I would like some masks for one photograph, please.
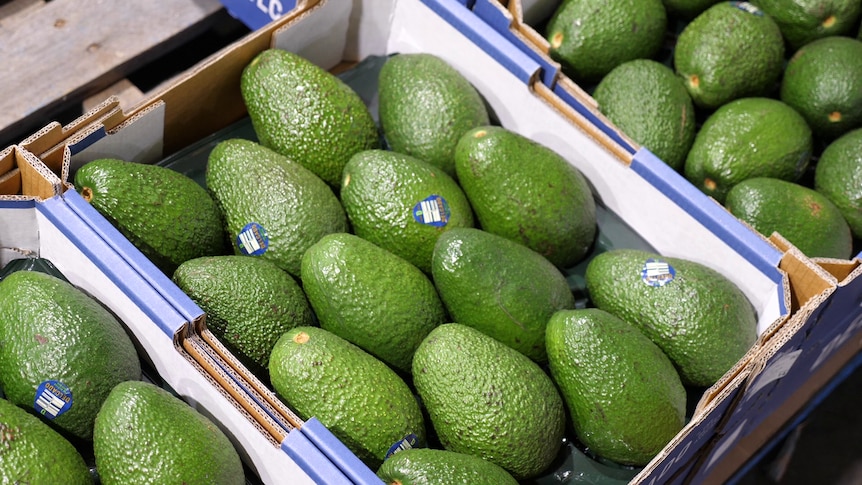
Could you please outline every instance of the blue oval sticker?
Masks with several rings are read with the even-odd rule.
[[[244,226],[237,236],[236,241],[237,246],[242,253],[246,255],[260,255],[266,252],[269,242],[267,232],[263,226],[255,222],[251,222]]]
[[[33,405],[35,410],[41,415],[52,420],[66,412],[71,408],[73,400],[70,388],[60,381],[52,380],[48,380],[43,382],[38,386],[36,391]]]

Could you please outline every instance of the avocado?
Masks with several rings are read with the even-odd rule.
[[[433,281],[452,320],[480,331],[490,336],[541,364],[547,361],[545,346],[545,328],[549,317],[558,310],[575,308],[575,300],[564,274],[543,256],[527,247],[500,236],[475,228],[455,228],[440,236],[434,249],[432,260]]]
[[[582,260],[592,246],[597,230],[595,202],[590,187],[581,172],[560,155],[549,148],[513,131],[501,127],[488,126],[471,129],[459,141],[454,154],[458,181],[469,202],[482,229],[522,244],[541,254],[559,267],[567,268]]]
[[[684,21],[689,21],[713,5],[725,0],[662,0],[669,16],[678,18]]]
[[[862,126],[862,41],[853,38],[840,36],[830,36],[810,42],[796,51],[787,63],[780,87],[780,99],[798,111],[808,122],[815,136],[825,144],[849,131]]]
[[[197,257],[226,254],[229,250],[225,240],[221,215],[216,205],[207,191],[186,175],[162,166],[111,159],[97,159],[85,164],[74,173],[74,185],[83,198],[108,220],[135,246],[168,276],[184,261]]]
[[[0,482],[14,484],[61,483],[71,485],[90,485],[94,483],[87,465],[84,459],[71,442],[40,419],[5,399],[0,398],[0,459]]]
[[[477,456],[504,468],[517,480],[535,477],[547,469],[557,456],[561,447],[565,424],[565,409],[562,398],[551,379],[540,366],[519,352],[473,328],[457,323],[451,322],[440,325],[430,332],[417,349],[413,361],[413,381],[443,448],[450,451]]]
[[[839,209],[850,227],[855,238],[862,239],[862,128],[857,128],[846,133],[827,145],[821,153],[815,168],[814,183],[814,189],[823,194]]]
[[[0,283],[0,349],[0,385],[8,400],[38,414],[47,422],[71,436],[87,440],[92,436],[94,420],[99,409],[113,387],[120,382],[141,379],[141,366],[135,347],[121,322],[98,301],[82,290],[55,276],[35,271],[16,271],[5,277]]]
[[[546,337],[550,372],[568,407],[575,432],[579,440],[594,454],[622,465],[644,466],[658,454],[685,425],[686,391],[675,368],[665,353],[635,327],[608,312],[595,308],[557,311],[548,321]]]
[[[392,446],[406,437],[415,436],[418,446],[425,446],[425,423],[419,404],[407,383],[393,370],[384,363],[348,341],[320,327],[296,327],[282,335],[273,350],[269,365],[271,382],[278,395],[303,419],[315,417],[337,437],[361,460],[371,469],[376,470],[381,464]]]
[[[791,182],[765,177],[755,177],[741,182],[732,188],[728,194],[725,203],[726,208],[735,216],[749,225],[766,237],[776,231],[809,257],[827,257],[843,259],[850,259],[853,243],[851,230],[838,208],[824,195],[810,188]]]
[[[345,167],[340,198],[354,234],[367,240],[401,257],[429,275],[433,249],[438,236],[455,227],[474,227],[474,215],[468,200],[458,183],[442,169],[412,156],[385,150],[368,150],[354,155]]]
[[[722,204],[728,192],[736,184],[746,179],[756,177],[770,177],[794,182],[799,181],[810,163],[814,141],[812,131],[801,115],[788,105],[777,99],[758,97],[736,99],[722,106],[708,117],[697,133],[684,165],[684,175],[696,187]]]
[[[567,0],[559,4],[547,25],[545,36],[549,44],[549,55],[561,65],[563,72],[577,82],[589,84],[597,82],[615,67],[623,62],[640,58],[653,58],[657,56],[663,45],[667,21],[667,13],[661,0],[605,0],[599,7],[593,0]]]
[[[599,254],[590,261],[585,272],[586,288],[593,305],[635,326],[664,351],[675,365],[684,384],[705,387],[713,385],[744,356],[757,339],[756,329],[757,323],[756,312],[744,293],[728,278],[708,266],[682,258],[666,257],[647,251],[631,249],[614,249]]]
[[[233,241],[233,253],[240,255],[252,255],[271,260],[294,277],[299,278],[301,257],[305,250],[325,234],[348,231],[347,216],[338,198],[329,185],[304,166],[258,143],[244,139],[234,138],[221,141],[210,152],[205,174],[206,184],[225,220],[225,230]]]
[[[687,154],[694,140],[696,129],[696,118],[693,102],[682,81],[670,67],[651,59],[637,59],[620,64],[604,77],[595,88],[593,96],[601,113],[635,142],[645,147],[675,170],[681,171]]]
[[[673,54],[674,69],[682,78],[696,106],[711,111],[732,100],[743,97],[768,96],[775,90],[784,66],[785,44],[779,27],[770,16],[748,2],[722,1],[706,9],[683,28],[677,39]]]
[[[397,255],[353,234],[339,233],[325,236],[307,250],[302,259],[301,271],[303,286],[321,327],[351,342],[402,373],[409,375],[414,351],[421,341],[432,329],[446,320],[446,311],[434,285],[427,275],[412,264]]]
[[[102,485],[143,483],[234,484],[246,484],[244,470],[238,453],[226,435],[213,421],[167,390],[145,381],[127,381],[118,384],[112,389],[96,417],[93,439],[93,451],[100,480]]]
[[[173,281],[205,312],[207,328],[245,364],[257,371],[266,370],[271,351],[279,337],[286,331],[297,326],[314,324],[314,314],[303,290],[294,278],[271,261],[250,256],[233,255],[193,258],[179,266],[173,275]]]
[[[337,190],[343,167],[354,153],[379,146],[379,137],[376,123],[364,102],[353,89],[337,77],[297,54],[277,48],[271,48],[258,53],[241,73],[240,90],[254,130],[261,144],[304,166]]]
[[[482,97],[469,81],[457,70],[440,57],[426,53],[406,53],[390,56],[380,70],[378,84],[378,110],[381,129],[391,150],[418,158],[442,169],[450,176],[455,176],[454,159],[455,146],[462,135],[471,128],[489,124],[489,115]]]
[[[517,481],[504,469],[493,463],[477,456],[439,449],[425,448],[410,448],[398,452],[387,458],[376,473],[387,485],[412,485],[453,484],[464,483],[472,485],[518,485]]]
[[[852,36],[859,24],[859,18],[862,11],[862,4],[857,0],[749,0],[774,19],[791,49],[795,50],[804,45],[820,38],[836,35],[848,35]]]

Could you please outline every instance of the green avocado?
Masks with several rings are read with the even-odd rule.
[[[304,166],[337,190],[343,167],[355,152],[379,147],[379,137],[376,124],[364,102],[353,89],[334,75],[299,55],[282,49],[272,48],[260,52],[244,69],[241,78],[240,89],[254,130],[261,144]]]
[[[630,249],[615,249],[598,254],[588,264],[585,275],[586,287],[593,305],[635,326],[664,351],[675,365],[684,384],[705,387],[713,385],[745,355],[757,339],[757,314],[747,296],[728,278],[708,266],[682,258],[665,257],[646,251]]]
[[[270,353],[279,337],[286,331],[297,326],[314,324],[314,315],[305,294],[295,278],[271,261],[251,256],[226,255],[191,259],[179,266],[173,275],[173,281],[205,312],[207,328],[241,360],[255,370],[267,370]]]
[[[176,267],[184,261],[197,257],[226,254],[229,250],[225,240],[221,215],[209,193],[192,179],[178,172],[162,166],[111,159],[98,159],[85,164],[74,173],[74,184],[78,192],[100,213],[104,216],[136,247],[167,275],[172,274]]]
[[[475,127],[489,124],[489,116],[483,98],[463,75],[444,60],[436,55],[424,53],[410,53],[391,56],[385,62],[379,74],[378,99],[380,125],[389,147],[394,151],[413,156],[441,168],[450,176],[455,176],[454,159],[455,146],[463,133]]]
[[[575,300],[564,274],[542,255],[520,244],[486,231],[474,228],[456,228],[442,235],[437,241],[432,259],[432,276],[441,298],[452,320],[481,331],[539,363],[546,363],[545,328],[548,320],[556,311],[575,308]]]
[[[661,0],[607,0],[598,5],[593,0],[568,0],[560,3],[547,24],[545,35],[549,45],[549,56],[561,64],[564,73],[577,82],[586,83],[597,82],[615,67],[624,62],[635,59],[656,57],[663,45],[667,23],[667,13]]]
[[[348,447],[365,464],[375,470],[380,466],[392,446],[408,436],[414,435],[419,446],[425,446],[425,422],[419,403],[405,381],[383,362],[346,340],[320,327],[296,327],[283,334],[274,348],[269,361],[270,378],[276,393],[303,419],[315,417]]]
[[[859,18],[862,11],[862,4],[857,0],[751,0],[749,1],[771,16],[777,23],[790,48],[795,50],[802,46],[820,38],[836,35],[847,35],[852,36],[859,25]]]
[[[856,239],[862,239],[862,128],[858,128],[846,133],[826,146],[822,152],[815,167],[814,189],[825,195],[841,212],[851,229]]]
[[[134,345],[122,323],[98,301],[82,290],[55,276],[35,271],[15,271],[0,282],[0,385],[7,399],[15,404],[34,411],[53,426],[72,436],[84,439],[91,438],[96,415],[112,388],[119,382],[141,379],[141,365]]]
[[[848,260],[852,256],[853,242],[851,230],[839,209],[823,194],[812,189],[796,183],[765,177],[757,177],[742,181],[730,190],[725,201],[725,206],[732,214],[752,227],[764,236],[770,236],[773,232],[777,232],[809,257],[828,257]]]
[[[477,456],[502,467],[518,480],[536,477],[549,468],[561,448],[566,419],[564,403],[553,381],[540,366],[521,353],[473,328],[457,323],[446,323],[433,329],[418,347],[413,360],[413,381],[443,448],[450,451]]]
[[[482,229],[520,243],[539,253],[561,268],[568,268],[582,260],[592,246],[597,230],[595,202],[590,186],[581,172],[555,151],[516,132],[495,126],[485,126],[468,131],[458,143],[454,154],[458,181],[470,204]]]
[[[429,275],[435,241],[440,235],[456,227],[474,227],[474,215],[468,200],[459,184],[441,168],[412,156],[385,150],[369,150],[355,154],[345,167],[340,197],[354,234],[405,259]]]
[[[220,141],[210,152],[205,175],[206,184],[223,215],[226,232],[233,240],[233,253],[240,255],[251,255],[270,260],[295,277],[299,278],[301,258],[305,250],[326,234],[347,231],[348,223],[344,209],[330,186],[304,166],[256,142],[237,138]]]
[[[246,483],[240,456],[227,436],[212,420],[169,391],[145,381],[127,381],[114,386],[96,417],[93,438],[93,450],[100,481],[102,485],[180,483],[208,485],[241,485]]]
[[[472,485],[518,485],[517,481],[504,469],[493,463],[477,456],[439,449],[423,448],[411,448],[397,452],[385,460],[376,473],[387,485],[420,485],[465,483]]]
[[[687,156],[684,167],[684,175],[696,187],[722,204],[728,192],[736,184],[746,179],[756,177],[769,177],[795,182],[800,180],[811,160],[814,142],[812,131],[802,116],[786,103],[773,98],[752,97],[736,99],[724,105],[710,115],[701,127]]]
[[[607,312],[594,308],[558,311],[549,320],[546,338],[551,376],[559,387],[569,409],[574,429],[580,441],[596,455],[622,465],[644,466],[658,454],[685,425],[686,391],[675,368],[663,351],[634,326]]]
[[[303,286],[321,327],[353,343],[402,373],[410,374],[413,353],[427,333],[446,320],[446,311],[433,283],[426,274],[404,259],[360,237],[347,233],[326,235],[307,250],[302,259],[301,271]]]
[[[681,171],[687,154],[694,140],[696,129],[696,120],[693,102],[681,79],[668,66],[650,59],[637,59],[621,64],[605,76],[597,86],[593,94],[601,113],[635,142],[645,147],[675,170]]]
[[[84,459],[77,449],[63,436],[37,417],[7,400],[0,398],[0,454],[0,482],[16,484],[31,483],[61,483],[71,485],[90,485],[94,483]]]
[[[815,136],[824,143],[828,143],[845,133],[862,126],[862,41],[854,38],[841,36],[830,36],[810,42],[797,50],[787,63],[780,87],[780,99],[799,112],[809,124]]]
[[[748,2],[721,1],[702,12],[683,28],[674,47],[673,60],[675,70],[682,78],[696,106],[711,111],[735,98],[770,95],[776,88],[784,66],[785,44],[779,27],[769,15]]]

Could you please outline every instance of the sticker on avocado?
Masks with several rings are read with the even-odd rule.
[[[414,434],[411,433],[406,436],[391,446],[384,458],[384,460],[387,459],[394,454],[400,451],[413,448],[417,445],[418,441],[418,437]]]
[[[438,195],[432,195],[416,204],[413,209],[413,216],[416,221],[423,224],[442,227],[447,224],[450,217],[450,209],[448,204],[444,198]]]
[[[260,255],[267,251],[269,241],[267,232],[263,226],[255,222],[246,225],[239,233],[236,238],[236,242],[237,246],[242,253],[246,255]]]
[[[661,287],[671,282],[675,276],[675,269],[668,263],[662,260],[650,258],[646,260],[641,271],[642,280],[647,284],[654,287]]]
[[[730,3],[739,9],[758,16],[762,16],[763,14],[762,10],[750,3],[745,1],[735,1]]]
[[[71,391],[68,386],[59,381],[53,380],[48,380],[41,383],[37,388],[33,405],[35,410],[40,414],[45,417],[52,420],[70,409],[73,401]]]

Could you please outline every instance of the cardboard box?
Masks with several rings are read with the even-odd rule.
[[[95,158],[108,156],[152,164],[246,116],[238,87],[241,70],[259,52],[271,46],[294,51],[325,68],[339,71],[369,56],[426,51],[442,57],[468,78],[483,94],[502,125],[554,149],[584,173],[593,186],[599,204],[618,217],[660,254],[697,261],[720,271],[744,291],[759,313],[758,342],[725,377],[704,393],[690,422],[668,446],[632,480],[636,483],[679,483],[695,475],[756,365],[756,358],[778,332],[809,316],[836,288],[824,269],[805,258],[792,247],[780,247],[750,230],[699,192],[646,150],[639,149],[622,135],[595,121],[593,111],[575,109],[544,81],[542,64],[511,44],[463,3],[455,0],[419,0],[353,1],[322,0],[308,4],[214,55],[129,112],[122,112],[111,99],[85,116],[90,120],[70,129],[52,125],[22,143],[20,149],[32,151],[66,182],[77,167]],[[162,293],[162,297],[182,307],[183,295],[133,248],[123,247],[123,254],[140,275]],[[249,454],[263,453],[257,464],[276,459],[272,453],[250,448]],[[94,216],[88,219],[106,235],[111,231]],[[63,198],[77,200],[68,185]],[[198,315],[188,314],[188,324]],[[75,205],[82,214],[86,207]]]

